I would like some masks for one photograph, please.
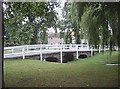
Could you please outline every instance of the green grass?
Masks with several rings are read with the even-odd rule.
[[[4,60],[4,76],[5,86],[8,87],[118,87],[118,66],[109,66],[104,64],[109,63],[118,62],[118,60],[117,56],[118,56],[117,52],[113,52],[112,58],[108,56],[108,52],[107,52],[103,54],[102,53],[92,57],[87,58],[83,60],[80,59],[76,61],[72,61],[67,63],[60,63],[46,62],[38,60],[25,59],[25,60],[20,59],[12,60]]]

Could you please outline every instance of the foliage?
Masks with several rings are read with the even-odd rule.
[[[58,23],[58,27],[60,28],[61,32],[59,32],[65,35],[63,37],[66,44],[71,43],[72,43],[71,32],[72,34],[71,28],[72,30],[72,24],[70,20],[70,16],[69,11],[70,13],[70,7],[69,9],[70,5],[69,3],[65,3],[65,7],[64,5],[62,12],[63,20],[60,20]]]
[[[82,2],[77,3],[79,2],[74,2],[73,4],[72,2],[71,8],[72,8],[70,13],[71,15],[71,19],[72,23],[74,23],[76,27],[75,31],[77,34],[79,30],[76,29],[80,27],[80,32],[83,37],[83,38],[87,38],[89,42],[89,44],[93,47],[97,48],[98,45],[102,45],[104,49],[104,45],[108,45],[108,47],[109,45],[111,52],[114,46],[118,46],[118,37],[117,39],[118,33],[118,15],[117,11],[118,7],[118,3],[110,3],[98,2],[92,3],[94,2],[80,3]],[[111,29],[113,30],[110,30]]]
[[[6,7],[4,9],[4,18],[5,34],[4,34],[7,38],[6,37],[7,43],[7,45],[5,46],[12,45],[17,45],[30,44],[34,44],[38,43],[38,39],[39,37],[42,41],[42,43],[44,43],[43,41],[48,38],[41,35],[38,35],[38,33],[44,33],[42,34],[46,35],[47,28],[54,26],[55,23],[56,25],[57,15],[57,14],[54,9],[55,7],[59,6],[59,4],[54,2],[4,2],[4,3]],[[46,41],[45,42],[46,44]]]

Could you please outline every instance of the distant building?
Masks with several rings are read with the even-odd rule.
[[[48,36],[48,44],[64,44],[64,39],[62,38],[60,38],[60,34],[58,33],[49,33]]]
[[[64,39],[62,38],[60,38],[60,34],[58,33],[48,33],[48,44],[65,44]],[[88,45],[88,40],[86,39],[81,39],[81,44],[85,44]],[[72,36],[72,44],[75,44],[75,36],[73,34],[73,32],[71,36]]]

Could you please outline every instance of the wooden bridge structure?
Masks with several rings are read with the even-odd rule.
[[[79,53],[82,52],[86,53],[87,56],[93,56],[94,51],[95,52],[99,52],[104,49],[101,49],[99,46],[99,49],[94,49],[90,48],[87,44],[58,44],[54,45],[48,44],[39,44],[35,45],[28,45],[16,46],[8,47],[4,47],[4,58],[12,58],[23,57],[21,58],[25,59],[25,57],[29,56],[40,55],[40,59],[43,60],[43,58],[46,58],[42,56],[45,55],[53,54],[58,53],[59,53],[60,58],[60,62],[63,63],[63,53],[72,52],[74,52],[76,57],[76,59],[78,59]],[[109,49],[105,49],[103,50],[107,50]]]

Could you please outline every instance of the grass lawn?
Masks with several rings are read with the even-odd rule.
[[[21,60],[23,59],[5,59],[4,62],[4,77],[5,87],[118,87],[118,66],[116,66],[104,65],[107,63],[114,63],[118,62],[118,53],[114,51],[111,58],[106,51],[103,55],[102,53],[95,55],[95,56],[83,59],[80,59],[76,61],[72,61],[67,63],[58,63],[41,61],[39,60],[27,59]]]

